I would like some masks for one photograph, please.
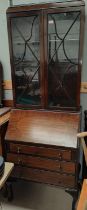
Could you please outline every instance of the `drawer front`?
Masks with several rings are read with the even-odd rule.
[[[18,154],[17,156],[17,154],[13,154],[9,153],[8,155],[7,153],[7,161],[11,161],[15,163],[16,164],[24,165],[25,167],[25,165],[29,167],[35,168],[46,169],[44,170],[58,171],[62,173],[76,174],[75,173],[75,163],[71,162],[60,161],[58,160],[44,158],[32,156]]]
[[[12,176],[18,178],[26,179],[27,180],[39,182],[44,183],[51,184],[63,187],[75,188],[77,187],[75,181],[75,177],[71,175],[61,174],[60,174],[56,172],[46,171],[37,169],[33,169],[26,167],[16,166],[13,171]]]
[[[9,147],[9,151],[12,152],[22,154],[29,154],[38,156],[47,157],[52,158],[50,157],[55,158],[61,160],[65,160],[70,161],[72,159],[71,155],[71,151],[70,149],[66,150],[62,149],[57,148],[59,149],[49,148],[45,147],[33,146],[18,144],[10,143]]]

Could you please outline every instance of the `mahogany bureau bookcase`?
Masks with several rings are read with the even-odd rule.
[[[6,148],[6,160],[14,162],[15,164],[13,175],[14,177],[60,186],[64,188],[73,195],[75,201],[78,190],[79,166],[79,144],[77,138],[77,133],[80,128],[80,84],[81,78],[82,56],[84,25],[84,1],[71,1],[67,2],[63,2],[22,6],[10,7],[7,11],[7,18],[8,32],[10,56],[12,77],[14,109],[12,110],[8,127],[5,138]],[[72,209],[74,209],[74,203],[73,201]]]

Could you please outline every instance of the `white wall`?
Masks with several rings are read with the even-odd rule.
[[[8,8],[9,4],[8,5],[8,0],[0,0],[0,60],[3,66],[4,74],[4,76],[3,74],[5,80],[10,80],[11,78],[11,72],[10,65],[9,52],[8,43],[7,28],[6,13],[6,9]],[[8,99],[12,98],[12,91],[6,91],[5,93],[5,97]]]
[[[83,57],[83,61],[82,76],[82,81],[87,82],[87,0],[85,0],[85,29],[84,44]],[[81,99],[82,113],[82,126],[83,124],[82,129],[85,129],[83,128],[84,126],[84,110],[87,110],[87,94],[81,94]]]
[[[47,1],[43,0],[14,0],[12,1],[14,5],[25,4],[34,4],[43,3],[46,2],[44,3],[49,2],[63,2],[67,0],[45,0]],[[66,1],[70,1],[72,0],[68,0]]]
[[[11,73],[10,64],[9,53],[8,42],[7,29],[6,12],[7,7],[8,9],[9,4],[9,0],[0,0],[0,59],[2,63],[4,71],[4,79],[6,80],[10,80],[11,78]],[[85,0],[85,5],[86,3],[85,10],[85,18],[86,16],[85,25],[85,36],[84,47],[83,64],[82,77],[82,81],[87,81],[87,50],[87,0]],[[14,4],[18,4],[23,3],[21,4],[28,3],[36,3],[45,2],[44,0],[13,0]],[[82,110],[87,109],[87,94],[81,94],[81,100]],[[5,98],[7,99],[11,99],[12,97],[12,92],[10,91],[5,91]],[[51,2],[56,1],[54,0],[46,0],[46,2]],[[64,1],[66,0],[62,0]]]

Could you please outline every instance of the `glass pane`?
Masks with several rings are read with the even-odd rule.
[[[64,107],[74,107],[76,106],[77,84],[78,64],[79,48],[79,42],[80,22],[80,12],[66,12],[68,13],[50,14],[48,16],[48,56],[49,54],[48,61],[48,100],[49,106]]]
[[[41,101],[40,100],[40,59],[39,46],[40,48],[39,41],[39,18],[36,14],[36,16],[25,17],[21,17],[13,18],[12,21],[12,32],[13,50],[14,62],[15,70],[15,74],[16,92],[16,103],[18,104],[22,104],[39,105]]]

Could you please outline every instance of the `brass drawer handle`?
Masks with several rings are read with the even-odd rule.
[[[23,163],[22,162],[19,158],[18,160],[18,163],[19,165]]]
[[[59,165],[58,168],[60,171],[62,169],[61,165]]]
[[[21,151],[21,148],[19,146],[17,149],[17,150],[18,155]]]
[[[60,153],[59,152],[58,157],[61,161],[62,159],[62,154]]]

